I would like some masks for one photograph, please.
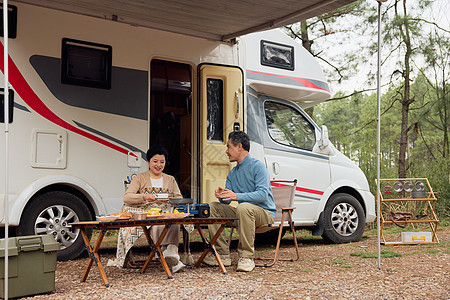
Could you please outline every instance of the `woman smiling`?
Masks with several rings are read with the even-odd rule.
[[[148,162],[149,170],[134,177],[124,195],[124,211],[136,213],[137,212],[146,212],[154,207],[166,211],[172,211],[173,207],[169,204],[168,197],[182,198],[182,196],[174,177],[162,172],[166,165],[168,155],[166,150],[160,146],[153,146],[147,152],[146,157]],[[141,228],[133,227],[121,228],[119,232],[116,259],[108,262],[108,265],[113,265],[126,268],[137,268],[132,256],[130,249],[140,236],[144,233]],[[186,267],[180,260],[178,253],[178,248],[180,225],[173,225],[170,228],[161,245],[164,257],[174,273]],[[153,239],[157,240],[165,226],[159,225],[157,226],[152,226],[150,231]]]

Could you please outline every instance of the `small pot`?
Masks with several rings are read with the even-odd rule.
[[[134,214],[133,219],[136,220],[146,220],[147,218],[147,214],[145,213],[136,213],[138,214]]]

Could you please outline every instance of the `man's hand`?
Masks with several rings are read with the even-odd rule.
[[[218,187],[215,191],[215,197],[219,199],[220,199],[220,193],[223,192],[224,189],[220,187]]]
[[[237,195],[233,191],[228,189],[224,189],[219,187],[215,192],[216,197],[222,200],[223,201],[237,201]]]

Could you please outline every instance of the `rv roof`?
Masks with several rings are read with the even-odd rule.
[[[127,23],[133,25],[153,28],[215,40],[228,40],[242,35],[260,30],[279,27],[297,22],[338,8],[356,0],[225,0],[192,0],[188,1],[172,0],[142,0],[138,1],[108,0],[16,0],[16,1],[40,6]]]

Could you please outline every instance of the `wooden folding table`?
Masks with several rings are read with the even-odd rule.
[[[150,246],[150,253],[144,265],[140,271],[141,273],[145,272],[157,252],[159,260],[169,280],[173,278],[169,268],[161,251],[160,246],[169,229],[173,225],[194,225],[202,239],[205,249],[194,266],[198,268],[210,250],[214,255],[223,274],[228,275],[219,255],[215,249],[214,244],[222,232],[225,226],[235,221],[237,219],[229,218],[163,218],[159,219],[134,220],[125,220],[109,222],[88,221],[72,223],[71,224],[75,229],[79,228],[83,238],[89,257],[88,263],[82,277],[81,281],[85,282],[94,261],[97,266],[103,282],[106,287],[110,286],[98,252],[106,232],[111,229],[119,229],[125,227],[140,227],[142,228]],[[210,224],[221,224],[220,228],[209,242],[201,227],[203,225],[208,225]],[[150,234],[149,227],[156,225],[164,225],[165,227],[157,241],[155,243]],[[93,247],[85,230],[92,228],[100,230],[100,233]]]

